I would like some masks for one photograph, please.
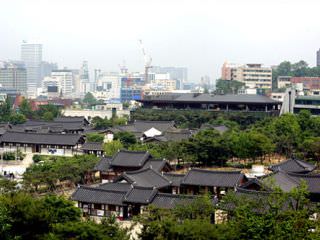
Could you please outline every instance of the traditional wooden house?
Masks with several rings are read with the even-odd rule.
[[[276,171],[281,170],[285,172],[289,172],[296,173],[304,174],[312,172],[316,167],[316,166],[310,163],[300,160],[292,158],[274,165],[273,165],[268,168],[272,171]]]
[[[13,151],[13,150],[30,153],[38,153],[52,155],[72,155],[75,153],[79,152],[81,146],[84,142],[83,136],[76,134],[68,134],[36,133],[16,132],[10,131],[6,131],[1,137],[1,141],[0,145],[4,150]]]
[[[146,206],[151,205],[162,208],[171,209],[178,205],[184,204],[188,204],[195,199],[195,196],[179,195],[167,193],[161,193],[156,187],[147,187],[135,186],[128,183],[106,183],[96,187],[81,186],[75,191],[71,197],[72,200],[77,201],[79,207],[85,216],[91,216],[104,217],[113,215],[114,216],[121,220],[131,218],[131,217],[139,214],[145,210]]]
[[[104,143],[98,142],[86,142],[82,145],[82,149],[83,153],[88,154],[92,154],[98,156],[102,156],[104,155],[103,144]]]
[[[36,120],[29,120],[22,124],[13,125],[12,128],[13,131],[21,132],[44,133],[51,133],[74,134],[80,134],[84,132],[89,126],[89,123],[85,118],[81,117],[58,117],[60,118],[56,118],[52,121]]]
[[[316,202],[320,202],[320,174],[300,174],[287,172],[280,170],[274,172],[262,177],[258,179],[254,179],[249,181],[245,184],[239,187],[240,190],[244,189],[247,191],[264,191],[271,192],[275,187],[279,188],[284,192],[289,192],[295,188],[299,187],[302,182],[306,183],[309,192],[308,197],[311,201]]]
[[[149,168],[151,168],[156,171],[161,172],[166,172],[171,171],[171,167],[167,161],[154,159],[149,152],[145,151],[137,151],[119,150],[112,158],[108,157],[102,157],[101,159],[94,168],[94,171],[98,172],[100,176],[101,182],[109,182],[114,180],[124,172],[139,170]]]
[[[181,193],[191,194],[195,195],[196,194],[208,192],[218,197],[218,198],[225,193],[230,190],[235,190],[237,186],[239,186],[248,181],[244,174],[241,173],[241,171],[223,171],[215,170],[215,171],[200,169],[191,169],[186,175],[181,182],[180,189]]]

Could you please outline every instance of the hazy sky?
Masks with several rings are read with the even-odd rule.
[[[217,1],[191,0],[38,0],[0,0],[0,59],[20,59],[20,44],[23,39],[31,41],[40,41],[43,45],[43,59],[47,61],[56,62],[62,67],[79,68],[83,60],[88,60],[90,69],[99,68],[105,71],[118,70],[118,65],[125,59],[130,71],[143,71],[143,58],[137,39],[142,39],[146,49],[153,59],[153,65],[170,66],[186,66],[189,70],[189,81],[198,81],[201,75],[208,75],[215,78],[219,76],[221,66],[225,60],[238,63],[256,62],[271,65],[277,64],[283,60],[297,61],[304,58],[310,65],[315,65],[315,51],[320,48],[320,0],[223,0]]]

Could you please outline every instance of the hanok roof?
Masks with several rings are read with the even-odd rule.
[[[112,159],[111,157],[101,157],[100,161],[95,165],[94,170],[97,171],[107,171],[110,167],[110,166]]]
[[[299,181],[298,181],[292,177],[291,177],[285,172],[280,170],[270,174],[262,177],[261,180],[261,182],[271,189],[274,187],[278,187],[285,192],[288,192],[295,188],[299,186]]]
[[[151,159],[147,161],[146,162],[143,167],[143,169],[150,168],[151,168],[156,171],[159,172],[161,172],[167,164],[168,168],[172,168],[171,167],[169,164],[166,160],[158,159]]]
[[[307,173],[312,171],[316,168],[314,165],[301,160],[295,159],[288,159],[288,160],[281,162],[278,164],[270,166],[269,169],[273,171],[281,170],[286,172],[301,173]]]
[[[156,188],[149,188],[143,187],[133,186],[127,193],[124,198],[124,201],[127,202],[134,203],[149,204],[155,196],[158,191]]]
[[[101,184],[95,188],[104,190],[119,191],[126,192],[130,190],[132,186],[132,185],[128,183],[120,183],[108,182],[110,183],[105,183]]]
[[[152,202],[152,205],[161,208],[171,209],[178,205],[189,204],[193,201],[195,200],[196,196],[188,195],[182,195],[163,193],[157,193]]]
[[[82,146],[82,150],[91,151],[103,151],[103,144],[99,142],[85,142]]]
[[[84,186],[80,186],[72,195],[71,198],[72,200],[77,201],[88,203],[107,204],[118,205],[122,206],[123,204],[123,199],[126,193],[125,191],[121,191],[105,190],[97,188]]]
[[[320,174],[302,174],[288,173],[289,176],[300,183],[302,182],[300,181],[305,181],[308,187],[308,191],[311,193],[320,193]]]
[[[13,130],[18,131],[32,131],[30,130],[37,132],[46,130],[47,132],[70,131],[84,130],[85,128],[84,124],[81,122],[75,122],[61,121],[63,122],[57,121],[53,121],[33,120],[28,120],[28,121],[22,124],[15,125],[13,126]]]
[[[136,120],[131,124],[120,126],[114,127],[117,128],[119,130],[123,131],[143,133],[153,128],[163,133],[164,132],[168,131],[170,129],[174,129],[175,127],[175,125],[173,121],[150,121],[140,120]]]
[[[140,167],[142,168],[145,163],[151,156],[149,152],[141,151],[135,151],[119,150],[113,157],[111,163],[112,166],[121,167]]]
[[[8,143],[34,144],[53,145],[60,145],[75,146],[76,144],[81,142],[82,136],[77,134],[52,134],[34,133],[14,132],[8,131],[3,134],[1,138],[1,142]]]
[[[65,117],[58,117],[54,119],[54,121],[59,122],[79,122],[84,124],[88,124],[89,123],[87,119],[84,117],[67,117],[63,116]]]
[[[239,171],[215,171],[200,169],[191,169],[186,175],[183,180],[181,184],[186,185],[202,186],[217,187],[235,187],[241,183],[241,180],[245,178],[244,174],[243,174]]]
[[[173,131],[172,130],[165,132],[161,135],[152,137],[148,137],[143,141],[148,142],[153,141],[164,142],[173,141],[175,142],[180,141],[185,139],[189,139],[193,134],[194,133],[190,130],[184,129],[181,129]]]
[[[164,173],[163,176],[165,176],[168,180],[172,182],[171,186],[179,187],[185,176],[184,174],[168,173]]]
[[[135,171],[125,172],[115,181],[117,182],[122,181],[120,180],[124,179],[135,186],[150,187],[162,188],[170,185],[172,183],[171,182],[159,173],[153,170],[153,169],[147,168],[149,169],[142,169]]]

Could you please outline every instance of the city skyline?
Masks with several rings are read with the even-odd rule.
[[[142,39],[147,52],[153,59],[152,64],[156,66],[180,66],[187,67],[189,72],[189,81],[198,82],[203,75],[208,75],[214,79],[219,78],[221,66],[225,60],[237,63],[262,63],[266,65],[275,65],[286,59],[293,62],[303,59],[308,62],[311,66],[315,66],[315,53],[319,48],[320,24],[317,20],[317,10],[320,4],[311,0],[307,3],[299,1],[262,1],[258,3],[250,0],[238,2],[230,0],[223,3],[216,1],[204,1],[200,4],[193,0],[181,2],[157,1],[111,1],[105,2],[96,0],[92,1],[24,1],[15,0],[4,3],[0,11],[0,35],[5,37],[0,39],[1,59],[20,59],[19,47],[23,39],[31,42],[35,39],[43,43],[43,59],[50,62],[57,62],[60,67],[79,68],[83,60],[88,60],[91,72],[96,68],[108,71],[119,71],[118,65],[125,60],[130,71],[138,71],[143,72],[143,57],[137,39]]]

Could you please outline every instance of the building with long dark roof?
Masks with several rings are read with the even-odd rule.
[[[228,94],[224,95],[219,95],[196,93],[190,93],[176,94],[172,93],[174,94],[170,94],[155,96],[145,96],[142,100],[138,100],[143,104],[143,107],[148,108],[173,109],[201,109],[205,110],[226,111],[253,111],[274,112],[278,112],[280,108],[281,103],[270,98],[265,96],[259,95],[232,95]]]

